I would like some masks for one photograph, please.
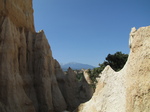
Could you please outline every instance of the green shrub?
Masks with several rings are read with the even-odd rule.
[[[124,54],[121,52],[117,52],[114,54],[108,54],[106,58],[105,58],[106,60],[101,64],[99,64],[99,67],[92,69],[94,70],[88,69],[87,73],[89,74],[89,78],[91,79],[92,82],[91,85],[91,88],[92,86],[95,90],[97,82],[96,78],[100,78],[100,74],[104,69],[107,65],[110,65],[113,70],[118,71],[122,69],[126,62],[128,57],[128,54]]]

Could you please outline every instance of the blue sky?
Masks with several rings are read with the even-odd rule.
[[[63,64],[71,62],[77,62],[91,65],[96,66],[104,61],[106,56],[110,53],[112,54],[118,51],[129,54],[128,42],[129,38],[129,34],[132,27],[136,27],[137,28],[150,25],[150,0],[43,0],[33,0],[34,12],[34,19],[35,27],[36,31],[43,29],[51,47],[52,53],[53,53],[53,57]]]

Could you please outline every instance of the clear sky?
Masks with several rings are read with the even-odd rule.
[[[114,54],[116,51],[120,51],[124,53],[129,53],[128,42],[129,38],[129,34],[132,27],[136,27],[137,28],[150,25],[150,0],[33,0],[34,12],[34,17],[35,27],[36,31],[43,29],[51,47],[52,53],[54,58],[58,60],[59,62],[64,64],[70,62],[77,62],[85,64],[89,64],[94,66],[98,66],[98,64],[104,62],[105,58],[109,53]]]

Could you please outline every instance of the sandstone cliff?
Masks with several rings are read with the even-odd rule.
[[[84,102],[91,98],[92,94],[90,93],[90,89],[86,82],[87,81],[82,81],[80,85],[76,80],[76,77],[73,71],[70,68],[68,72],[69,75],[65,75],[62,70],[57,60],[53,59],[51,49],[45,36],[44,31],[35,32],[34,25],[32,4],[32,0],[0,0],[0,112],[61,112],[67,109],[73,110],[82,102]],[[78,93],[83,94],[78,96]],[[78,90],[82,87],[81,91]]]
[[[67,106],[63,96],[58,86],[57,81],[55,75],[55,60],[53,59],[51,50],[43,31],[36,33],[34,28],[33,17],[32,0],[0,0],[0,112],[54,112],[52,111],[59,112],[65,110]]]
[[[133,28],[130,34],[130,52],[128,60],[126,64],[122,70],[118,72],[113,71],[110,66],[107,66],[102,73],[97,85],[96,90],[96,91],[90,101],[87,102],[80,105],[76,110],[76,112],[149,112],[150,110],[150,26],[146,27],[142,27],[137,30]]]

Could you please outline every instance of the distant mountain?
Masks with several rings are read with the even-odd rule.
[[[78,63],[74,62],[70,62],[72,63],[62,64],[61,66],[64,71],[65,71],[70,67],[74,70],[88,69],[92,69],[96,67],[86,64]]]

